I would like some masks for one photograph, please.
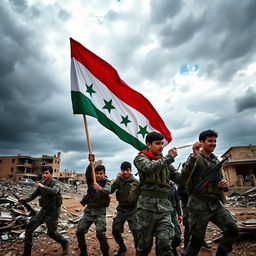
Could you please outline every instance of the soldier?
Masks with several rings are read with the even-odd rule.
[[[60,233],[57,232],[58,219],[60,214],[60,209],[62,202],[62,196],[61,196],[59,183],[54,179],[52,177],[53,170],[51,166],[45,166],[42,170],[42,181],[35,184],[37,188],[28,198],[24,199],[23,198],[19,199],[19,203],[30,202],[38,196],[40,196],[39,203],[42,208],[34,217],[32,217],[26,227],[25,234],[25,244],[23,256],[30,256],[32,247],[32,239],[33,231],[40,225],[44,222],[46,223],[49,237],[60,243],[63,249],[63,255],[68,254],[69,246],[69,241],[63,237]]]
[[[188,247],[188,251],[186,255],[191,256],[197,256],[205,236],[206,228],[209,221],[210,221],[216,225],[222,230],[223,234],[216,253],[216,256],[224,256],[232,251],[232,246],[238,234],[238,228],[233,218],[226,208],[221,204],[225,202],[225,196],[223,190],[228,186],[228,182],[223,177],[221,170],[220,169],[218,175],[222,180],[217,183],[209,181],[203,190],[200,190],[195,187],[203,181],[202,174],[210,167],[214,166],[219,162],[217,158],[213,153],[216,146],[217,138],[218,134],[214,131],[210,130],[206,130],[199,134],[199,141],[192,146],[193,152],[189,157],[182,171],[193,171],[192,175],[187,184],[189,196],[188,206],[189,210],[189,222],[191,238]]]
[[[85,239],[85,235],[88,231],[90,226],[94,223],[96,227],[96,236],[100,242],[100,246],[103,256],[109,256],[109,247],[107,239],[105,234],[106,230],[106,208],[109,206],[110,200],[109,194],[111,190],[110,181],[106,178],[105,173],[105,166],[101,165],[96,166],[95,169],[96,183],[93,182],[91,165],[89,165],[86,170],[86,179],[88,187],[87,195],[85,196],[81,202],[83,205],[88,204],[84,211],[84,214],[78,224],[76,234],[78,242],[78,246],[80,249],[80,256],[87,256],[87,247]],[[93,154],[89,154],[89,160],[94,162],[95,158]]]
[[[177,155],[177,150],[174,148],[170,149],[165,157],[161,156],[163,150],[164,140],[164,136],[157,132],[151,132],[146,137],[146,143],[148,150],[141,151],[134,159],[134,163],[138,170],[140,179],[140,195],[138,200],[137,211],[138,247],[137,245],[136,255],[141,256],[148,255],[152,247],[154,233],[156,237],[158,252],[160,256],[172,255],[172,239],[174,235],[174,226],[171,220],[171,213],[173,210],[172,204],[168,199],[168,193],[169,181],[172,180],[176,183],[185,183],[191,174],[187,172],[178,173],[171,164]]]
[[[117,176],[111,187],[111,193],[114,193],[116,190],[116,196],[118,203],[117,210],[117,214],[113,221],[112,228],[112,233],[115,240],[119,247],[118,251],[113,255],[117,256],[121,256],[121,254],[127,251],[127,249],[124,243],[123,238],[121,234],[124,230],[124,224],[126,220],[132,233],[134,238],[135,249],[137,246],[137,227],[136,222],[137,206],[137,202],[139,194],[139,180],[135,179],[131,172],[131,164],[128,162],[123,162],[120,167],[121,171]]]

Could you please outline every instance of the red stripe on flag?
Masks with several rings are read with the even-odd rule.
[[[109,88],[109,90],[124,102],[142,114],[148,119],[151,126],[157,130],[164,135],[165,138],[169,143],[172,139],[170,132],[161,118],[150,102],[141,94],[129,87],[125,82],[121,80],[117,71],[108,63],[86,48],[78,42],[71,38],[70,37],[71,47],[71,57],[73,57],[82,64],[99,80],[105,85]]]

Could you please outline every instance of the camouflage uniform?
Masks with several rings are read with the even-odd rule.
[[[124,224],[126,220],[132,233],[134,238],[135,247],[137,247],[137,224],[136,220],[137,210],[137,201],[138,197],[136,196],[131,200],[129,197],[133,188],[133,187],[138,190],[139,182],[131,173],[131,177],[129,179],[125,179],[121,176],[112,183],[111,189],[111,193],[114,193],[116,190],[116,198],[119,203],[117,209],[117,214],[113,221],[112,228],[112,233],[116,241],[119,246],[124,246],[122,234],[124,230]]]
[[[232,251],[232,245],[238,234],[238,228],[233,218],[228,210],[221,204],[225,202],[225,196],[221,188],[218,187],[216,183],[210,182],[208,183],[203,191],[198,191],[195,186],[203,180],[202,175],[206,169],[217,164],[219,162],[216,156],[213,153],[210,158],[205,156],[201,152],[196,160],[191,155],[183,168],[194,172],[187,184],[189,196],[188,206],[189,210],[189,222],[191,238],[190,243],[189,241],[187,256],[197,256],[204,239],[207,225],[209,221],[210,221],[219,227],[224,232],[220,242],[216,255],[221,256],[227,255],[228,252]],[[222,178],[222,173],[220,169],[218,176]]]
[[[177,216],[181,216],[181,209],[178,194],[177,190],[174,184],[170,184],[168,191],[168,198],[174,208],[171,214],[172,223],[174,224],[174,234],[172,242],[172,247],[173,255],[176,256],[178,255],[176,248],[177,247],[180,245],[181,241],[181,231],[180,226],[178,222]],[[158,256],[159,254],[158,249],[156,246],[156,255]]]
[[[54,239],[55,241],[59,243],[63,246],[64,244],[68,242],[61,234],[57,232],[58,219],[60,214],[60,207],[62,203],[62,198],[61,196],[59,183],[54,179],[52,178],[50,184],[41,183],[45,186],[41,188],[40,187],[36,189],[34,193],[32,193],[29,197],[25,199],[25,202],[30,202],[38,196],[40,196],[39,201],[40,206],[42,207],[40,211],[34,216],[30,220],[26,227],[25,236],[25,245],[24,256],[28,256],[31,255],[32,242],[32,238],[33,232],[38,226],[45,222],[47,226],[48,231],[47,232],[50,238]]]
[[[171,164],[175,160],[170,154],[160,159],[152,160],[146,154],[141,153],[135,158],[134,163],[138,170],[141,184],[140,185],[141,194],[138,201],[137,207],[138,243],[136,254],[137,256],[148,255],[152,248],[154,234],[156,235],[157,247],[160,256],[167,255],[172,255],[172,239],[175,233],[174,230],[174,226],[171,219],[171,212],[173,211],[173,207],[171,203],[168,199],[168,193],[169,181],[172,180],[176,183],[185,183],[190,174],[185,172],[179,174]]]
[[[109,194],[111,189],[110,182],[106,177],[103,181],[104,183],[103,187],[103,191],[94,191],[95,195],[88,200],[87,206],[84,211],[84,214],[78,224],[76,234],[78,242],[78,247],[80,248],[81,254],[79,255],[87,255],[87,247],[85,239],[85,235],[88,231],[90,226],[94,223],[96,227],[96,236],[100,243],[100,248],[104,255],[108,255],[109,247],[107,239],[105,235],[106,229],[106,208],[109,204],[109,199],[110,201]],[[88,186],[88,190],[92,188],[93,182],[91,172],[91,168],[89,165],[86,171],[86,178]]]

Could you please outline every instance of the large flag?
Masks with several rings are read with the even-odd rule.
[[[149,132],[156,131],[161,133],[165,138],[165,144],[167,144],[172,140],[170,132],[157,112],[146,98],[142,95],[128,86],[125,82],[121,80],[117,72],[112,66],[102,59],[71,38],[71,95],[74,114],[85,114],[97,118],[101,124],[113,132],[122,140],[130,144],[134,147],[139,150],[145,149],[145,137]]]

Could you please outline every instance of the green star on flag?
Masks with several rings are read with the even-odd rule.
[[[140,130],[139,130],[138,134],[141,134],[144,139],[145,135],[149,133],[147,130],[147,124],[145,127],[139,126]]]
[[[128,114],[126,117],[122,116],[121,115],[122,119],[122,120],[120,124],[124,124],[127,128],[128,123],[132,122],[128,119]]]
[[[71,47],[71,96],[74,114],[84,114],[94,117],[104,126],[113,132],[122,140],[139,150],[146,149],[144,136],[148,133],[155,131],[161,133],[165,138],[164,142],[166,146],[171,140],[171,134],[163,121],[157,112],[148,100],[141,94],[129,87],[119,76],[116,70],[108,63],[87,49],[77,41],[70,39]],[[105,103],[104,107],[101,106],[104,101]],[[123,118],[120,124],[120,116]],[[141,128],[138,134],[138,127]],[[105,109],[108,109],[107,114]],[[105,99],[112,99],[108,101]]]
[[[110,113],[112,109],[116,109],[115,108],[112,104],[112,99],[108,101],[107,101],[104,99],[105,104],[103,108],[103,109],[107,109],[109,113]]]
[[[92,98],[92,94],[97,92],[93,90],[93,84],[90,85],[90,86],[86,84],[87,89],[86,92],[88,92]]]

